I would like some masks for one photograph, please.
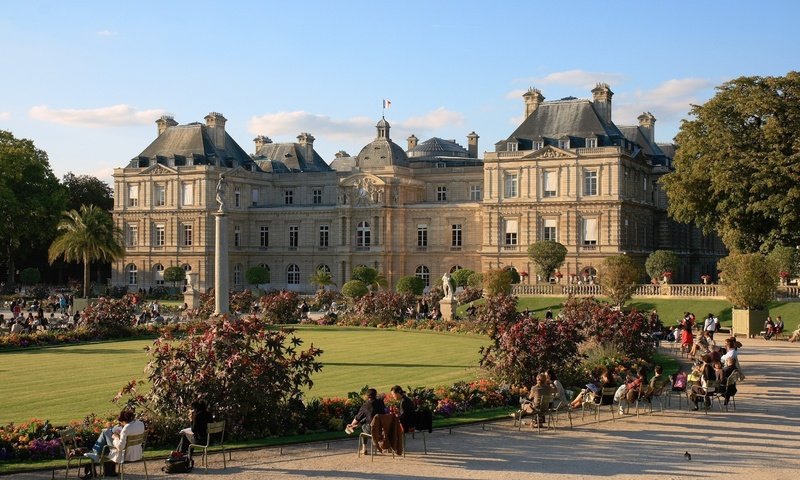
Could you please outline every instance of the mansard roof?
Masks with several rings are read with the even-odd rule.
[[[293,142],[287,143],[267,143],[262,145],[257,151],[255,155],[255,159],[259,165],[268,164],[271,171],[277,172],[282,171],[275,163],[281,163],[285,167],[286,171],[295,172],[322,172],[331,171],[331,168],[313,148],[313,144],[304,144]]]
[[[454,140],[447,140],[437,137],[433,137],[420,143],[415,147],[411,149],[406,153],[411,161],[417,158],[426,157],[462,157],[467,158],[469,155],[468,151]]]
[[[169,126],[147,147],[129,163],[131,167],[145,167],[158,163],[171,166],[198,165],[220,165],[226,167],[234,168],[240,166],[249,167],[253,164],[250,156],[236,143],[230,135],[223,131],[224,145],[217,145],[213,139],[213,134],[206,125],[199,123],[192,123],[185,125]]]
[[[650,140],[649,133],[640,126],[618,126],[619,129],[627,139],[640,147],[643,153],[647,155],[653,165],[670,166],[670,162],[671,156],[665,153],[659,145],[655,142]]]
[[[574,141],[570,142],[573,148],[582,146],[585,138],[600,138],[599,146],[614,144],[614,140],[621,139],[623,135],[612,122],[606,122],[598,112],[590,100],[568,98],[568,99],[549,102],[544,102],[537,107],[507,139],[496,144],[496,151],[507,151],[507,143],[517,141],[521,150],[531,149],[534,140],[543,139],[546,144],[557,144],[557,140],[567,137]]]

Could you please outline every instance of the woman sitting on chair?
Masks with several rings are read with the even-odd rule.
[[[199,441],[203,442],[207,437],[207,430],[208,424],[213,420],[212,416],[208,411],[206,403],[201,400],[197,400],[191,403],[190,414],[191,427],[180,430],[181,438],[177,450],[185,454],[189,451],[189,446]]]
[[[536,385],[533,386],[528,397],[528,401],[523,404],[521,408],[523,414],[529,414],[537,413],[537,420],[539,425],[543,425],[546,419],[542,411],[543,409],[542,400],[544,395],[556,393],[554,388],[547,383],[547,375],[544,373],[539,373],[536,378]]]

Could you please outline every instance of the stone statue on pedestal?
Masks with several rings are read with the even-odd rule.
[[[218,182],[216,188],[216,202],[218,203],[219,207],[218,211],[222,212],[224,208],[225,190],[225,186],[226,182],[223,174],[220,173]]]

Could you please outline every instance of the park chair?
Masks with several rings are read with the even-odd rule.
[[[658,400],[660,409],[663,413],[664,409],[664,403],[663,398],[666,392],[665,392],[668,385],[667,383],[662,383],[648,388],[648,392],[638,396],[635,407],[637,418],[640,413],[640,404],[642,404],[643,410],[646,408],[651,416],[653,412],[653,402]]]
[[[542,424],[538,421],[540,415],[545,417],[546,424],[546,428],[551,428],[555,431],[556,427],[555,422],[554,410],[550,407],[554,399],[554,394],[550,393],[546,394],[543,394],[541,398],[541,402],[538,407],[529,402],[533,411],[531,414],[532,418],[531,423],[531,429],[536,425],[537,433],[541,433]],[[522,423],[520,420],[520,430]]]
[[[119,476],[120,480],[124,480],[125,465],[129,463],[135,463],[133,462],[129,462],[125,460],[127,450],[132,447],[139,446],[144,450],[146,441],[146,433],[135,435],[127,435],[124,447],[120,451],[120,456],[121,460],[118,462],[119,468]],[[143,452],[141,460],[144,465],[145,477],[149,480],[149,475],[147,469],[146,459]]]
[[[671,407],[671,400],[673,396],[677,397],[679,404],[678,409],[681,410],[682,408],[682,401],[685,396],[686,398],[688,407],[688,392],[687,385],[679,389],[674,389],[674,377],[670,375],[669,380],[670,380],[669,385],[665,386],[665,391],[667,399],[667,407]]]
[[[728,377],[725,382],[721,385],[714,394],[716,398],[721,410],[723,406],[722,401],[724,398],[725,393],[730,386],[735,386],[740,379],[740,374],[738,370],[734,370]],[[736,411],[735,398],[735,394],[730,396],[730,400],[733,404],[733,410]],[[724,405],[725,410],[728,411],[728,405]]]
[[[207,463],[208,450],[212,443],[212,436],[218,434],[220,435],[218,444],[221,449],[223,462],[223,469],[227,468],[224,443],[225,421],[221,421],[209,423],[208,422],[206,440],[205,444],[197,444],[193,443],[189,445],[188,453],[190,458],[192,457],[192,453],[194,449],[203,449],[203,465],[207,473],[208,468]]]
[[[424,454],[427,454],[426,429],[430,434],[432,431],[432,412],[429,410],[418,410],[413,413],[413,424],[406,429],[401,425],[403,429],[403,457],[406,453],[406,448],[405,437],[407,434],[411,434],[413,440],[417,434],[421,434],[423,442]]]
[[[574,397],[574,391],[570,390],[565,390],[566,401],[562,402],[557,400],[550,404],[550,414],[553,415],[555,421],[555,425],[557,425],[559,420],[560,415],[566,413],[571,428],[573,428],[571,402]]]
[[[703,409],[706,415],[711,407],[712,400],[716,394],[719,389],[720,382],[716,380],[707,380],[705,386],[703,387],[704,395],[702,396],[704,408]]]
[[[603,387],[600,392],[600,396],[596,397],[598,401],[584,402],[582,406],[582,419],[584,418],[587,409],[592,409],[597,423],[599,423],[599,417],[601,408],[605,406],[609,406],[612,418],[612,421],[615,421],[614,398],[617,388],[615,387]]]
[[[403,443],[403,432],[398,418],[392,414],[379,414],[374,415],[370,423],[370,434],[362,431],[359,435],[358,452],[359,459],[361,455],[361,449],[362,439],[366,439],[370,446],[370,450],[371,460],[374,461],[374,456],[376,451],[380,445],[388,445],[394,459],[396,453],[402,455]],[[390,446],[389,438],[393,435],[395,429],[400,430],[400,443],[397,451]],[[388,431],[382,431],[380,424],[389,417],[392,419],[386,421],[390,426]]]
[[[84,454],[88,451],[86,449],[78,446],[78,438],[73,427],[59,431],[59,434],[67,465],[65,473],[65,478],[68,478],[70,469],[73,462],[77,459],[77,466],[80,473],[83,460],[85,460]]]

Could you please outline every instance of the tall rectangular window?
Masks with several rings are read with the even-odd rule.
[[[323,248],[327,248],[329,246],[329,242],[330,230],[329,225],[319,225],[319,247]]]
[[[239,225],[235,225],[234,228],[234,246],[236,247],[240,247],[241,245],[241,226]]]
[[[547,219],[544,221],[543,234],[543,240],[554,241],[558,241],[557,232],[557,220],[553,219]]]
[[[267,226],[261,226],[260,229],[260,246],[263,247],[268,247],[269,245],[269,227]]]
[[[297,249],[299,242],[299,226],[289,226],[289,249]]]
[[[154,187],[154,206],[166,206],[166,189],[165,185],[157,184]]]
[[[251,191],[251,205],[253,206],[257,206],[259,202],[259,190],[256,188],[252,188]]]
[[[543,197],[555,197],[557,194],[557,172],[553,171],[544,171],[543,174]]]
[[[538,141],[533,141],[532,146],[533,150],[539,150],[543,148],[544,146],[544,142],[540,140]]]
[[[506,173],[504,179],[505,177],[505,198],[514,198],[518,196],[518,175],[511,173]]]
[[[182,237],[184,246],[193,246],[193,226],[190,224],[182,224]]]
[[[236,207],[240,207],[241,205],[241,192],[239,188],[236,188],[234,192],[235,206]]]
[[[481,185],[471,185],[470,188],[470,200],[473,201],[481,201],[482,199],[482,189]]]
[[[322,189],[320,188],[314,188],[312,191],[312,203],[316,205],[322,204]]]
[[[134,207],[138,206],[139,202],[139,188],[138,183],[134,185],[128,185],[128,200],[127,205],[130,207]]]
[[[584,173],[584,188],[583,194],[586,196],[593,196],[598,195],[598,184],[597,171],[593,170],[585,170]]]
[[[596,148],[597,146],[597,138],[587,138],[586,141],[586,148]]]
[[[425,224],[418,224],[417,227],[417,247],[423,248],[428,246],[428,226]]]
[[[165,225],[161,224],[156,224],[154,231],[154,240],[153,242],[154,246],[165,246]]]
[[[447,187],[445,186],[437,186],[437,201],[444,202],[442,201],[447,201]]]
[[[518,245],[518,221],[516,220],[507,219],[504,223],[505,223],[505,245],[510,246],[514,246]]]
[[[126,229],[126,245],[130,247],[136,247],[138,244],[138,224],[127,224]]]
[[[293,190],[288,189],[284,191],[284,195],[285,205],[289,205],[293,204]]]
[[[183,182],[181,186],[181,197],[182,205],[187,206],[193,205],[194,201],[193,186],[193,182]]]
[[[583,245],[596,245],[598,236],[597,233],[597,218],[584,218],[582,222],[583,224]]]
[[[462,224],[452,224],[451,229],[451,247],[462,247]]]

